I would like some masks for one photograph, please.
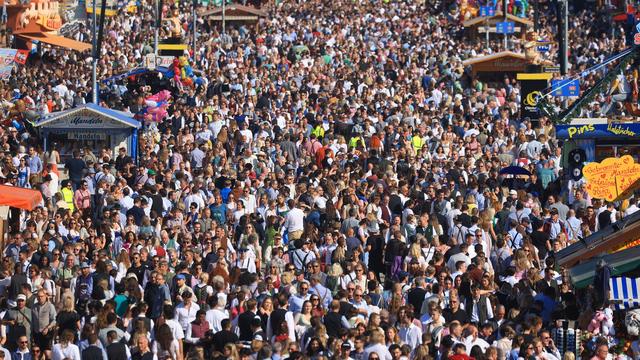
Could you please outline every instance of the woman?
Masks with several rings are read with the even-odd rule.
[[[73,343],[75,337],[72,331],[67,329],[68,330],[63,331],[60,337],[60,342],[55,344],[52,350],[53,356],[53,360],[81,360],[80,352],[78,346]]]
[[[262,329],[266,332],[269,319],[270,316],[273,310],[273,302],[272,297],[268,296],[263,299],[262,303],[258,309],[258,314],[256,314],[260,317],[261,321],[261,325]]]
[[[313,359],[314,358],[318,357],[323,355],[325,350],[319,338],[315,337],[310,340],[308,345],[307,346],[307,356]]]
[[[152,352],[157,356],[158,360],[165,360],[169,359],[176,360],[182,360],[182,355],[180,352],[180,347],[178,342],[173,336],[171,328],[166,324],[162,324],[157,330],[154,342],[152,348]]]
[[[115,280],[116,282],[120,282],[126,275],[128,270],[131,266],[131,262],[129,254],[126,249],[121,249],[116,261],[118,265],[117,274]]]
[[[142,360],[149,359],[149,356],[151,356],[151,360],[157,360],[157,355],[153,354],[149,345],[149,340],[146,333],[136,333],[134,336],[135,351],[133,351],[131,358],[133,360]]]
[[[125,233],[131,232],[137,235],[139,234],[139,229],[137,225],[135,224],[135,220],[133,216],[128,216],[127,219],[124,229],[123,229]]]
[[[395,327],[391,326],[389,327],[388,327],[385,333],[385,337],[387,346],[389,346],[392,344],[396,344],[401,345],[403,344],[399,336],[398,330]]]
[[[19,160],[18,174],[17,178],[18,180],[18,187],[27,188],[31,188],[31,186],[29,182],[30,174],[30,170],[26,163],[26,156],[24,156]]]
[[[307,300],[303,302],[302,308],[300,313],[295,314],[294,318],[295,328],[296,333],[299,339],[304,334],[311,325],[311,319],[312,315],[311,313],[313,308],[311,302]]]
[[[199,283],[193,288],[194,292],[197,302],[201,309],[208,310],[207,301],[209,296],[213,295],[214,291],[212,286],[208,285],[209,277],[208,273],[202,272],[198,277]]]

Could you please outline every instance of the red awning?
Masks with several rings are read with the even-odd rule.
[[[42,196],[39,191],[28,189],[4,185],[0,185],[0,206],[8,206],[25,210],[32,210],[42,202]]]

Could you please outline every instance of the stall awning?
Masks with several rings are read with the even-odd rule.
[[[611,303],[613,303],[618,310],[635,308],[640,307],[640,278],[620,277],[613,277],[609,279],[610,294],[609,299]]]
[[[32,210],[42,202],[42,196],[39,191],[28,189],[4,185],[0,185],[0,206],[8,206],[25,210]]]
[[[613,253],[608,253],[604,252],[592,258],[577,265],[573,266],[569,269],[570,276],[573,283],[576,288],[583,288],[593,283],[596,272],[598,262],[602,260],[611,267],[611,276],[619,276],[630,271],[637,269],[640,265],[640,246],[636,246],[624,250]]]
[[[80,51],[85,51],[91,49],[91,44],[81,42],[61,36],[43,33],[20,33],[15,34],[28,40],[32,40],[38,41],[52,45],[70,49]]]

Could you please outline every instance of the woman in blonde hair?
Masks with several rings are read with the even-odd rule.
[[[408,272],[409,265],[413,259],[417,260],[419,264],[421,269],[426,268],[427,264],[425,259],[422,255],[421,247],[419,243],[413,243],[409,248],[408,254],[405,258],[403,265],[403,270]]]
[[[64,330],[61,335],[58,343],[54,344],[52,351],[53,355],[52,356],[53,360],[61,360],[65,359],[76,360],[81,360],[80,353],[78,346],[73,343],[74,339],[74,335],[72,331],[68,330]]]
[[[516,274],[514,275],[517,281],[518,281],[526,276],[526,271],[533,267],[524,249],[520,248],[515,251],[513,257],[514,264],[516,269]]]
[[[81,318],[75,309],[75,303],[74,298],[70,291],[66,291],[62,296],[62,309],[58,313],[56,317],[56,323],[58,328],[58,332],[61,333],[66,330],[70,330],[73,334],[77,334],[80,329],[80,322]]]

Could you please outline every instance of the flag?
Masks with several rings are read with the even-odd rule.
[[[16,63],[23,64],[23,66],[26,62],[29,54],[29,50],[25,50],[22,49],[18,50],[14,58]]]

